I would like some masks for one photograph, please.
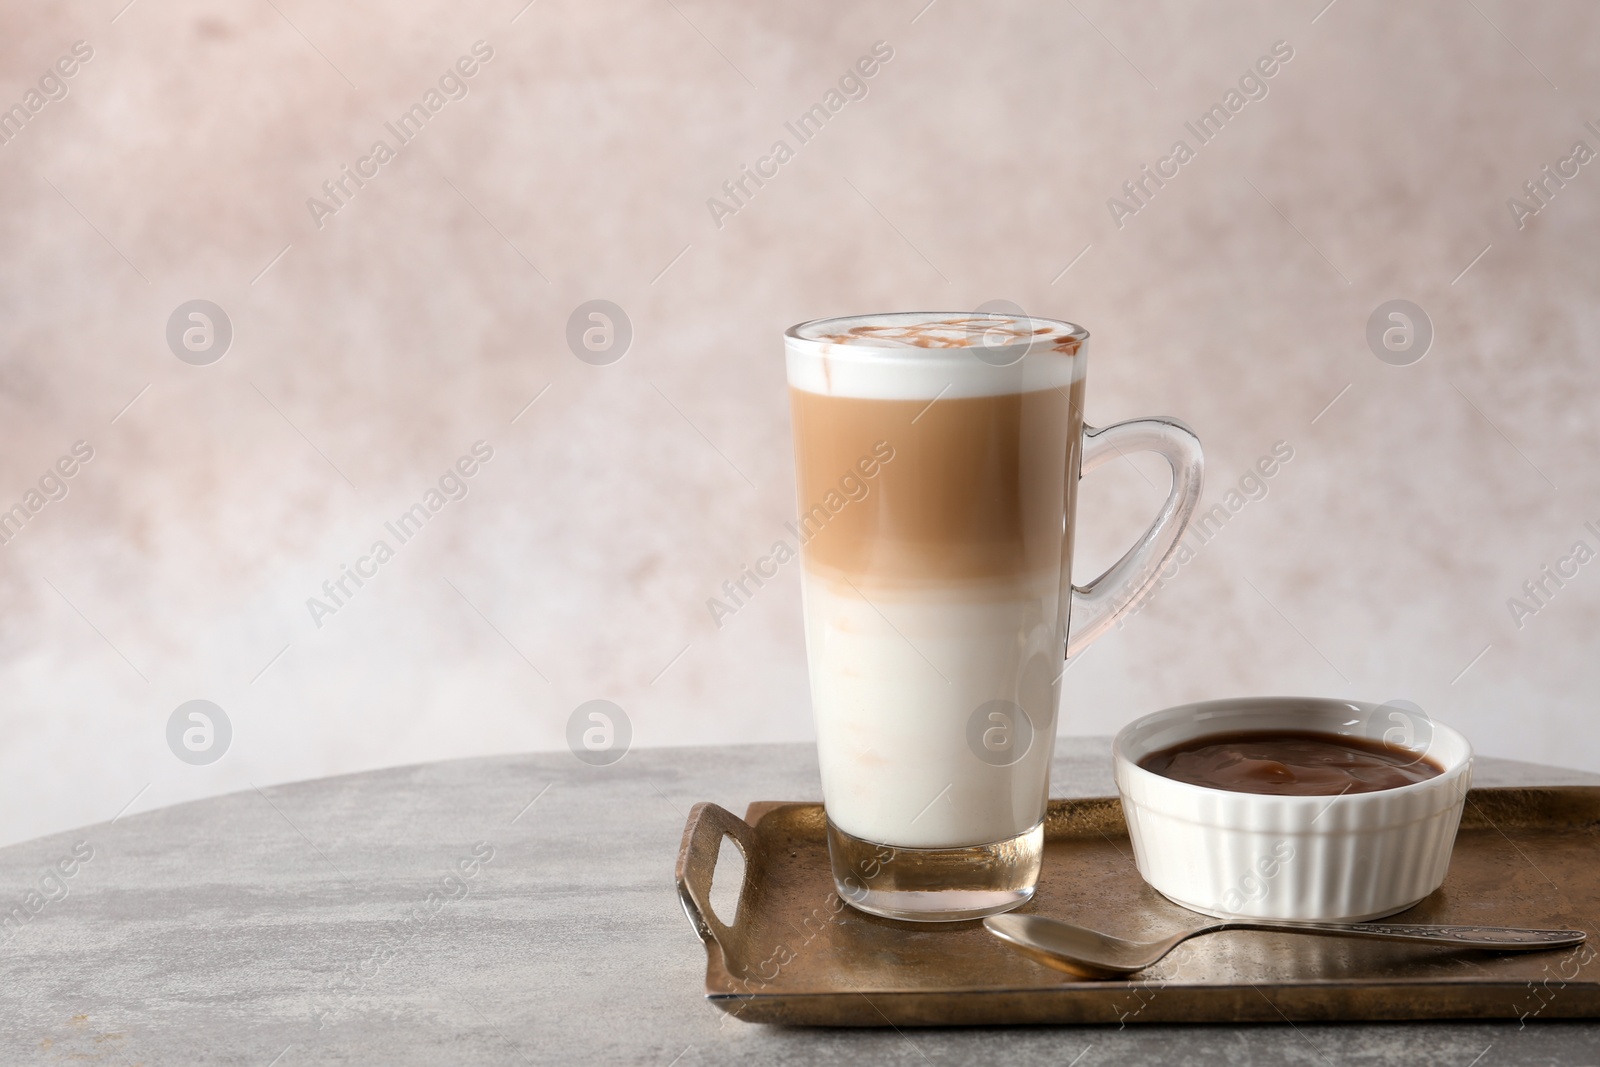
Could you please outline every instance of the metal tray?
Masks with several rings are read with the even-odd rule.
[[[836,1026],[1384,1020],[1465,1018],[1533,1020],[1600,1016],[1600,953],[1594,916],[1600,915],[1600,786],[1471,791],[1445,885],[1403,916],[1405,922],[1578,928],[1592,939],[1575,949],[1507,956],[1419,945],[1230,930],[1196,938],[1132,980],[1075,981],[1012,952],[975,922],[915,924],[868,916],[845,905],[831,886],[820,803],[752,803],[744,821],[712,803],[696,804],[689,817],[675,871],[682,905],[707,949],[707,998],[729,1014],[749,1022]],[[1128,937],[1154,939],[1200,923],[1201,917],[1170,903],[1142,882],[1136,870],[1118,799],[1052,800],[1038,895],[1024,908]],[[709,903],[719,848],[730,836],[745,857],[745,871],[732,926],[719,919]]]

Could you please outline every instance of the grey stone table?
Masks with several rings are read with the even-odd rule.
[[[698,800],[713,800],[738,813],[752,800],[818,797],[815,755],[808,745],[634,751],[608,768],[588,766],[567,753],[482,758],[386,770],[251,791],[158,810],[0,849],[0,1064],[49,1063],[295,1065],[625,1063],[687,1067],[705,1064],[949,1063],[1230,1065],[1440,1064],[1452,1067],[1600,1063],[1600,1026],[1583,1023],[1128,1027],[869,1031],[770,1028],[730,1020],[702,998],[705,955],[677,903],[671,874],[687,811]],[[1110,794],[1108,742],[1063,739],[1055,769],[1057,795]],[[1484,758],[1479,784],[1597,783],[1597,776]]]

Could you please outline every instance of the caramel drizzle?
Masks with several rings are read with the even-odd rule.
[[[976,316],[946,319],[903,326],[889,325],[864,325],[853,327],[842,333],[821,335],[816,339],[824,342],[845,345],[863,342],[930,349],[953,349],[984,346],[997,347],[1033,340],[1051,332],[1052,327],[1046,326],[1031,329],[1013,320]],[[1051,350],[1067,355],[1076,355],[1081,343],[1078,338],[1065,334],[1051,339]],[[997,333],[1001,336],[998,342],[991,340]]]

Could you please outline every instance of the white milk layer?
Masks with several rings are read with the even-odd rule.
[[[787,375],[790,386],[823,395],[896,400],[990,396],[1066,387],[1085,374],[1084,331],[1048,320],[939,314],[879,316],[808,323],[791,330],[786,340]],[[896,323],[894,334],[866,337],[847,335],[847,330],[884,322]],[[931,346],[906,342],[907,335],[934,342]]]
[[[997,842],[1028,830],[1044,816],[1063,659],[1058,580],[1051,576],[989,589],[900,593],[862,589],[804,570],[802,580],[811,686],[824,799],[829,818],[843,831],[869,841],[904,847],[941,848]],[[986,761],[977,750],[992,740],[1003,743],[1016,725],[983,712],[976,742],[971,725],[976,711],[998,700],[1023,708],[1033,729],[1030,747],[1010,766],[992,762],[1013,758],[1015,747]]]

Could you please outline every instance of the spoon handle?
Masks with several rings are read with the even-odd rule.
[[[1537,929],[1458,925],[1418,925],[1371,923],[1302,923],[1240,920],[1223,923],[1224,928],[1311,933],[1403,941],[1453,944],[1466,947],[1506,950],[1540,950],[1581,944],[1587,937],[1584,931],[1567,929]]]

